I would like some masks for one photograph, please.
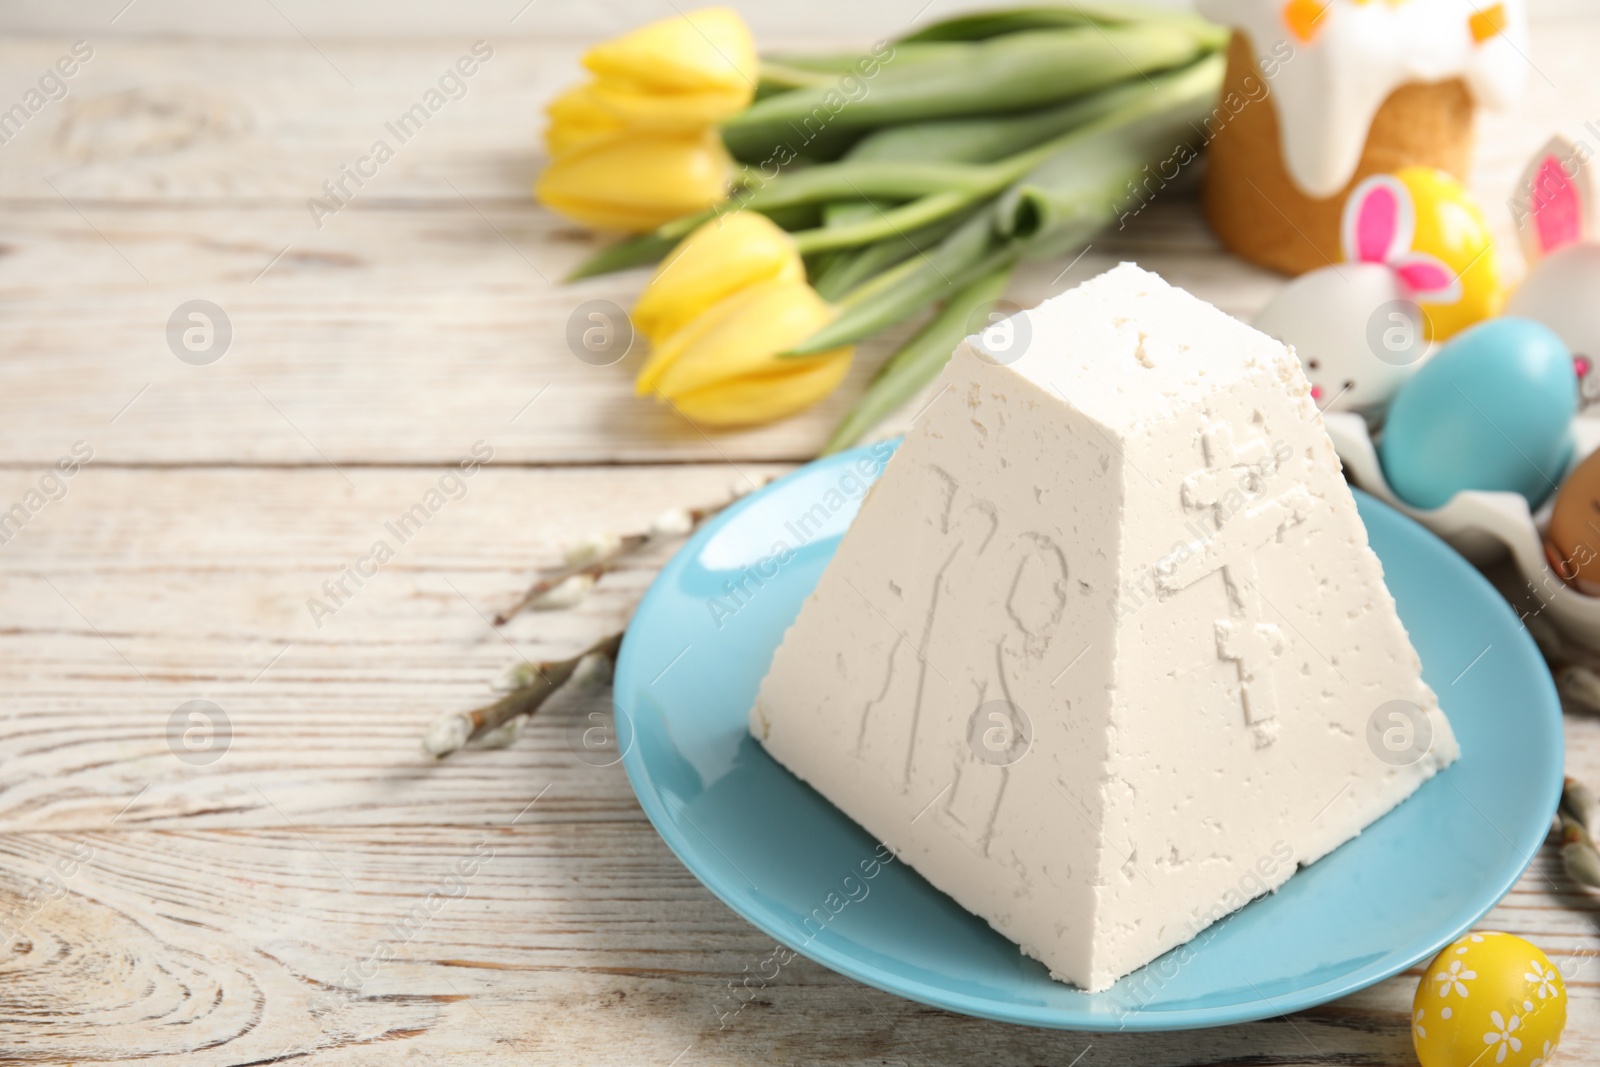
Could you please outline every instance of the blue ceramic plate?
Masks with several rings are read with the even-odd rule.
[[[808,466],[746,498],[700,530],[662,572],[638,610],[622,648],[615,688],[624,764],[642,806],[667,844],[700,880],[735,911],[785,945],[841,973],[892,993],[960,1013],[1044,1027],[1097,1030],[1166,1030],[1236,1023],[1305,1009],[1373,984],[1429,957],[1481,918],[1513,886],[1544,838],[1557,803],[1563,763],[1560,710],[1551,679],[1531,639],[1489,584],[1442,541],[1373,498],[1357,493],[1358,506],[1431,686],[1440,694],[1465,755],[1353,841],[1294,876],[1279,893],[1251,903],[1198,938],[1096,995],[1051,980],[1043,967],[904,865],[888,863],[824,926],[802,924],[876,848],[873,837],[765,754],[746,732],[746,715],[779,640],[816,583],[858,506],[835,495],[839,510],[760,586],[747,575],[782,542],[798,544],[793,522],[834,488],[860,453],[846,453]],[[747,592],[734,601],[728,583],[742,581]]]

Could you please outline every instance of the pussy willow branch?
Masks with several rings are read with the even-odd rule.
[[[515,670],[512,690],[490,704],[465,712],[452,712],[435,719],[424,735],[423,750],[435,759],[442,759],[474,741],[484,744],[507,740],[515,735],[488,736],[536,712],[549,698],[565,687],[597,681],[599,671],[582,671],[585,661],[613,666],[625,631],[617,630],[572,657],[521,665]],[[758,477],[745,489],[736,489],[727,501],[715,505],[669,510],[656,517],[643,533],[594,535],[566,548],[564,564],[544,569],[514,605],[494,619],[498,626],[528,607],[571,607],[602,575],[621,568],[618,561],[649,546],[691,534],[704,522],[767,481]],[[572,596],[562,596],[564,587]]]
[[[657,517],[646,531],[623,535],[610,534],[591,537],[568,549],[564,563],[559,566],[542,569],[532,584],[512,606],[495,617],[495,625],[503,625],[522,611],[537,606],[566,582],[587,579],[591,585],[606,573],[618,569],[615,563],[622,558],[669,539],[687,536],[708,518],[717,514],[767,481],[758,477],[751,489],[736,489],[728,501],[715,505],[684,509],[670,509]],[[554,603],[552,607],[571,606],[566,603]]]
[[[426,733],[423,743],[424,750],[435,759],[442,759],[471,742],[517,718],[533,714],[552,696],[570,682],[585,658],[597,657],[607,663],[614,663],[623,637],[620,630],[599,640],[575,656],[525,665],[518,671],[522,684],[492,703],[466,712],[450,713],[435,720]]]
[[[500,627],[522,611],[545,599],[560,586],[569,581],[587,579],[592,583],[607,573],[617,569],[616,559],[640,548],[649,538],[645,535],[631,535],[619,541],[619,548],[600,562],[569,564],[546,570],[523,594],[515,604],[495,617],[494,624]]]
[[[1563,865],[1569,877],[1580,884],[1593,888],[1600,888],[1600,850],[1596,849],[1590,831],[1595,809],[1593,794],[1580,782],[1570,776],[1565,779],[1558,810],[1561,833],[1560,851]]]

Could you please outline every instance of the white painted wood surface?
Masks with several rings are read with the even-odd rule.
[[[574,72],[574,42],[507,38],[474,81],[343,210],[317,230],[304,203],[471,44],[469,38],[384,42],[106,39],[57,101],[0,150],[0,508],[38,488],[45,469],[83,440],[94,458],[0,550],[0,921],[0,1042],[4,1063],[377,1063],[814,1063],[993,1064],[1410,1063],[1407,1011],[1416,973],[1288,1020],[1163,1036],[1061,1034],[964,1019],[862,987],[800,959],[724,1026],[726,986],[772,946],[691,879],[652,832],[618,769],[580,762],[566,740],[580,709],[551,708],[514,747],[426,764],[416,740],[432,716],[484,701],[506,666],[574,650],[622,620],[659,562],[640,559],[571,613],[523,615],[499,635],[485,621],[575,534],[637,528],[666,506],[717,500],[734,480],[805,459],[887,347],[869,346],[851,384],[822,410],[774,428],[708,437],[629,393],[630,368],[582,365],[561,339],[572,307],[595,296],[627,304],[640,276],[553,285],[595,242],[529,204],[540,102]],[[1023,304],[1133,257],[1235,312],[1253,311],[1278,282],[1220,254],[1185,197],[1173,196],[1093,247],[1071,271],[1040,263],[1018,280],[1013,297]],[[1541,21],[1527,109],[1486,122],[1478,190],[1493,212],[1523,157],[1555,127],[1600,117],[1593,18]],[[1570,884],[1549,847],[1486,924],[1527,935],[1576,969],[1567,1062],[1600,1059],[1600,978],[1595,898]],[[494,459],[334,616],[316,626],[305,603],[480,440]],[[229,353],[205,368],[173,359],[163,332],[174,307],[196,297],[223,305],[235,326]],[[224,756],[204,767],[177,760],[167,742],[171,712],[193,698],[221,705],[235,731]],[[0,41],[0,102],[15,99],[66,47],[58,38]],[[1600,783],[1600,723],[1568,719],[1571,769]]]

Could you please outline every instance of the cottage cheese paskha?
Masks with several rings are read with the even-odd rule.
[[[1027,312],[1026,350],[997,358],[971,337],[954,353],[937,398],[893,457],[777,652],[749,720],[768,751],[942,889],[1047,965],[1056,978],[1099,991],[1355,836],[1457,756],[1457,745],[1398,616],[1296,358],[1279,343],[1129,263]],[[1390,752],[1372,740],[1373,728],[1409,727],[1414,752]]]

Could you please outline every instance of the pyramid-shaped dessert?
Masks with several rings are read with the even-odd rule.
[[[1055,977],[1097,992],[1357,835],[1457,756],[1456,743],[1403,627],[1295,356],[1280,343],[1128,263],[1030,311],[1003,354],[970,337],[954,354],[934,401],[890,461],[776,654],[749,721],[765,748],[946,892],[1048,966]]]

